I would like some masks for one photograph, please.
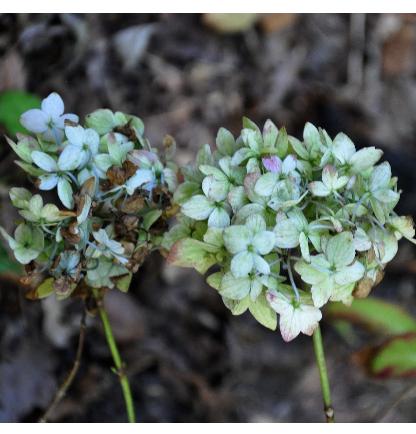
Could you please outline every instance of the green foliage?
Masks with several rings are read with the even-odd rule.
[[[10,135],[14,136],[18,133],[25,133],[28,131],[23,127],[22,127],[19,120],[22,113],[30,109],[40,107],[41,101],[37,96],[20,90],[11,90],[0,93],[0,124],[2,124]]]
[[[365,327],[372,331],[389,335],[397,335],[411,332],[416,333],[416,320],[403,309],[397,305],[389,303],[374,297],[358,300],[354,300],[351,306],[346,306],[340,303],[334,303],[327,306],[325,312],[330,320],[337,320],[342,319]]]
[[[385,378],[390,377],[405,377],[416,376],[416,334],[409,334],[394,337],[382,345],[373,352],[371,357],[368,361],[368,368],[371,374],[376,376]]]
[[[386,378],[401,376],[416,376],[416,320],[399,306],[371,297],[363,300],[355,300],[350,307],[346,307],[339,303],[334,303],[328,306],[325,311],[329,319],[334,322],[335,327],[341,321],[347,324],[357,324],[369,330],[385,337],[384,342],[375,346],[365,347],[357,353],[356,358],[370,375]]]

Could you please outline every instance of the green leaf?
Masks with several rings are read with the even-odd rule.
[[[105,134],[111,131],[117,124],[115,117],[112,111],[108,109],[99,109],[90,114],[86,116],[86,123],[87,127],[95,129],[100,135]]]
[[[125,275],[120,277],[113,278],[116,288],[125,293],[127,293],[129,289],[131,283],[132,277],[133,276],[132,273],[129,273]]]
[[[170,264],[177,266],[195,268],[199,273],[203,274],[212,266],[217,262],[215,255],[213,254],[217,248],[203,242],[190,238],[186,238],[175,243],[169,253],[167,260]]]
[[[143,221],[143,225],[144,229],[148,231],[153,224],[158,220],[162,213],[162,210],[155,209],[148,212],[144,215]]]
[[[371,374],[384,378],[389,377],[405,377],[416,376],[416,334],[404,334],[406,335],[397,336],[388,341],[376,350],[375,354],[373,354],[368,362],[368,366]]]
[[[271,308],[264,294],[262,294],[257,297],[256,302],[250,301],[249,310],[253,316],[259,323],[268,328],[272,330],[275,330],[277,326],[277,315],[275,311]]]
[[[0,93],[0,123],[5,126],[9,134],[14,135],[19,132],[23,133],[27,133],[27,130],[21,125],[19,120],[21,115],[27,110],[40,107],[41,101],[37,96],[20,90],[11,90]]]
[[[231,132],[226,129],[221,127],[218,131],[216,139],[216,143],[218,151],[222,154],[225,155],[232,155],[234,150],[235,145],[235,141],[234,137]]]
[[[227,34],[244,32],[250,29],[255,24],[259,17],[259,14],[253,13],[206,13],[203,18],[204,22],[210,27],[217,31],[217,32]]]
[[[287,154],[289,143],[288,136],[285,128],[283,126],[279,131],[277,139],[277,143],[276,146],[277,150],[277,154],[280,158],[284,158]]]
[[[4,245],[0,244],[0,274],[5,273],[9,273],[20,274],[22,270],[19,264],[15,261],[10,258],[6,250],[3,246]]]
[[[26,295],[26,297],[32,300],[36,300],[45,298],[47,297],[54,292],[54,278],[50,277],[50,278],[45,279],[37,288],[31,291],[29,291]]]
[[[396,335],[411,332],[416,332],[416,320],[403,309],[397,305],[389,303],[373,297],[363,299],[355,299],[350,307],[340,303],[330,303],[326,309],[326,315],[332,319],[336,320],[341,319],[356,323],[376,332],[392,335]]]

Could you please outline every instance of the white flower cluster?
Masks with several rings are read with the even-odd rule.
[[[37,297],[43,297],[55,291],[60,298],[69,296],[80,283],[93,287],[116,287],[126,291],[132,273],[139,267],[147,252],[156,245],[168,217],[172,194],[177,185],[176,167],[170,160],[174,144],[172,140],[162,160],[144,136],[144,124],[139,118],[119,112],[102,109],[87,115],[84,126],[79,124],[79,117],[73,114],[64,114],[64,104],[59,94],[53,93],[42,101],[41,108],[27,111],[21,116],[21,123],[33,135],[18,135],[17,143],[7,140],[20,159],[17,163],[32,179],[39,190],[56,190],[60,205],[50,203],[45,205],[41,194],[32,195],[26,188],[11,188],[10,195],[13,205],[18,208],[23,221],[17,228],[13,238],[0,228],[19,262],[26,265],[26,270],[33,278],[46,270],[51,276],[37,289]]]
[[[415,233],[411,218],[399,216],[393,211],[400,197],[396,178],[392,178],[390,165],[386,162],[378,164],[383,152],[373,147],[357,150],[351,140],[342,132],[332,140],[326,131],[306,123],[302,141],[288,135],[283,127],[279,130],[269,119],[265,124],[262,132],[250,119],[244,118],[242,131],[237,139],[223,127],[218,132],[215,153],[206,144],[197,155],[196,164],[183,170],[185,181],[177,187],[174,199],[181,207],[179,222],[165,235],[164,247],[170,249],[169,262],[181,266],[193,267],[203,274],[214,266],[218,269],[208,277],[207,282],[218,291],[227,307],[237,316],[248,310],[260,323],[272,329],[277,328],[277,314],[280,315],[280,330],[285,341],[295,338],[300,332],[311,335],[321,318],[321,308],[329,301],[351,302],[354,297],[365,297],[382,278],[384,266],[396,255],[399,239],[403,236],[412,241]]]

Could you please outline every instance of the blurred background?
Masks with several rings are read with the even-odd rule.
[[[177,161],[182,165],[190,161],[201,144],[214,142],[218,127],[225,126],[237,135],[243,114],[261,124],[269,117],[291,134],[301,136],[304,123],[308,120],[334,134],[344,130],[358,146],[382,147],[404,192],[399,207],[399,213],[416,215],[416,15],[359,15],[306,14],[228,15],[65,14],[0,15],[0,223],[11,232],[18,216],[9,204],[8,189],[15,185],[31,188],[22,171],[12,163],[15,158],[2,136],[13,132],[9,114],[16,100],[9,91],[22,90],[43,98],[54,90],[63,96],[67,110],[82,116],[97,108],[106,107],[138,115],[145,121],[147,137],[158,147],[166,133],[173,135],[178,143]],[[310,338],[303,336],[286,345],[278,332],[272,332],[259,325],[248,314],[233,318],[216,294],[194,270],[169,268],[158,254],[149,258],[136,276],[127,295],[113,291],[107,295],[106,304],[131,379],[139,421],[152,422],[323,422],[320,387]],[[416,422],[416,378],[416,342],[415,248],[403,241],[396,259],[389,265],[385,279],[372,294],[399,307],[384,312],[385,303],[371,307],[371,314],[380,313],[382,320],[392,320],[383,330],[365,316],[324,314],[323,329],[337,420],[355,422],[387,421]],[[63,380],[75,356],[82,306],[80,300],[57,302],[52,298],[39,302],[28,301],[18,279],[19,269],[5,248],[0,251],[0,421],[37,421]],[[73,385],[50,419],[61,422],[124,422],[125,412],[117,377],[109,370],[112,362],[98,320],[89,318],[82,366]],[[376,372],[369,357],[394,334],[403,332],[415,351],[405,359],[403,369]]]

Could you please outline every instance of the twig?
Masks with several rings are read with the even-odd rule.
[[[105,310],[98,290],[93,287],[93,293],[96,300],[99,313],[103,326],[106,338],[115,366],[114,372],[118,375],[124,398],[128,417],[128,421],[132,423],[136,422],[134,406],[129,381],[126,375],[123,361],[122,360],[115,341],[112,330],[107,313]]]
[[[409,398],[416,390],[416,383],[414,383],[405,388],[394,400],[387,405],[379,412],[375,418],[374,422],[381,423],[385,420],[392,411],[403,401]]]
[[[56,407],[65,396],[69,387],[70,387],[79,369],[84,345],[86,328],[86,310],[84,309],[82,314],[80,326],[80,330],[76,355],[73,366],[67,375],[64,381],[57,391],[52,401],[41,418],[37,421],[41,423],[46,423]]]
[[[313,334],[313,343],[316,359],[317,365],[319,370],[320,380],[324,405],[324,409],[326,420],[326,422],[331,423],[335,422],[334,414],[334,410],[332,404],[328,375],[326,364],[321,332],[319,324]]]

